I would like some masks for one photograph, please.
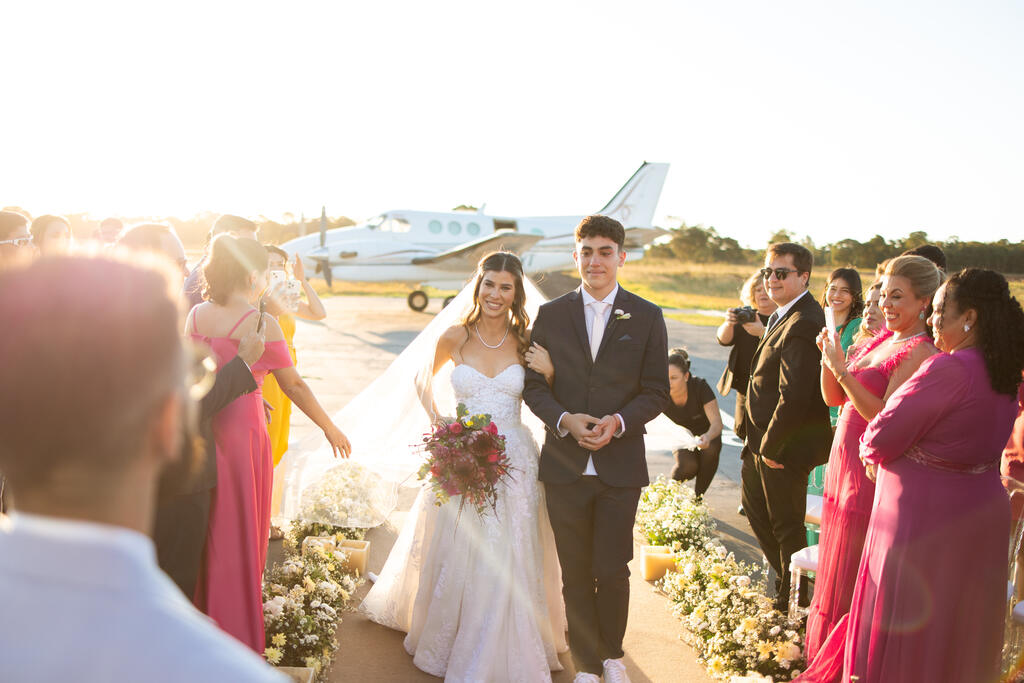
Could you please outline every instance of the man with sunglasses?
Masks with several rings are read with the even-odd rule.
[[[32,241],[28,226],[29,222],[27,217],[17,211],[3,210],[0,213],[0,265],[8,264],[20,258],[28,258]]]
[[[821,353],[814,340],[825,324],[824,311],[807,290],[813,262],[812,252],[794,242],[769,245],[761,274],[767,294],[778,307],[771,315],[751,362],[751,373],[746,395],[747,425],[747,445],[752,454],[742,464],[742,503],[749,522],[769,563],[776,572],[776,607],[786,612],[789,598],[789,565],[791,555],[806,546],[804,523],[808,475],[813,468],[827,460],[831,439],[829,412],[820,394],[819,381]],[[807,597],[802,590],[801,601],[805,605]]]

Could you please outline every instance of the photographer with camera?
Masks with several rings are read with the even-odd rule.
[[[738,438],[745,440],[745,417],[744,404],[752,357],[770,316],[776,309],[774,302],[768,297],[760,273],[756,272],[741,286],[740,297],[744,306],[728,309],[725,322],[716,330],[716,337],[720,345],[732,347],[726,368],[717,385],[718,393],[724,397],[732,388],[736,393],[735,421],[734,430]],[[746,458],[750,453],[745,445],[741,457]]]

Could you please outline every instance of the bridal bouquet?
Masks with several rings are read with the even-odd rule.
[[[435,425],[431,433],[424,436],[423,447],[428,456],[419,471],[419,479],[427,479],[439,506],[456,496],[462,496],[459,513],[468,501],[482,515],[488,506],[493,510],[496,504],[498,482],[509,475],[510,469],[505,447],[505,437],[499,434],[496,426],[488,414],[469,415],[467,408],[461,402],[457,408],[457,418],[452,422]]]

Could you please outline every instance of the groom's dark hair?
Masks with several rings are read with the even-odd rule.
[[[624,249],[625,230],[620,222],[607,216],[595,214],[584,217],[575,229],[575,242],[588,237],[605,237],[615,242],[620,250]]]

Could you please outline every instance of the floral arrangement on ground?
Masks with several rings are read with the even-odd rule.
[[[304,555],[299,554],[303,538],[312,535],[361,540],[365,533],[365,529],[348,529],[326,525],[294,522],[287,532],[284,545],[287,558],[282,564],[276,564],[265,574],[263,586],[263,604],[266,638],[264,656],[272,665],[313,668],[317,681],[324,680],[338,646],[335,635],[340,613],[348,604],[354,592],[363,580],[346,569],[346,556],[343,550],[328,550],[318,543],[309,547]]]
[[[695,648],[701,661],[714,678],[751,681],[781,681],[795,679],[804,665],[802,648],[803,626],[774,608],[773,601],[767,597],[763,573],[755,566],[737,561],[715,535],[716,526],[707,506],[680,482],[660,477],[643,491],[638,507],[637,522],[640,533],[653,545],[672,546],[678,571],[669,573],[654,585],[670,599],[670,608],[684,626],[683,640]]]

